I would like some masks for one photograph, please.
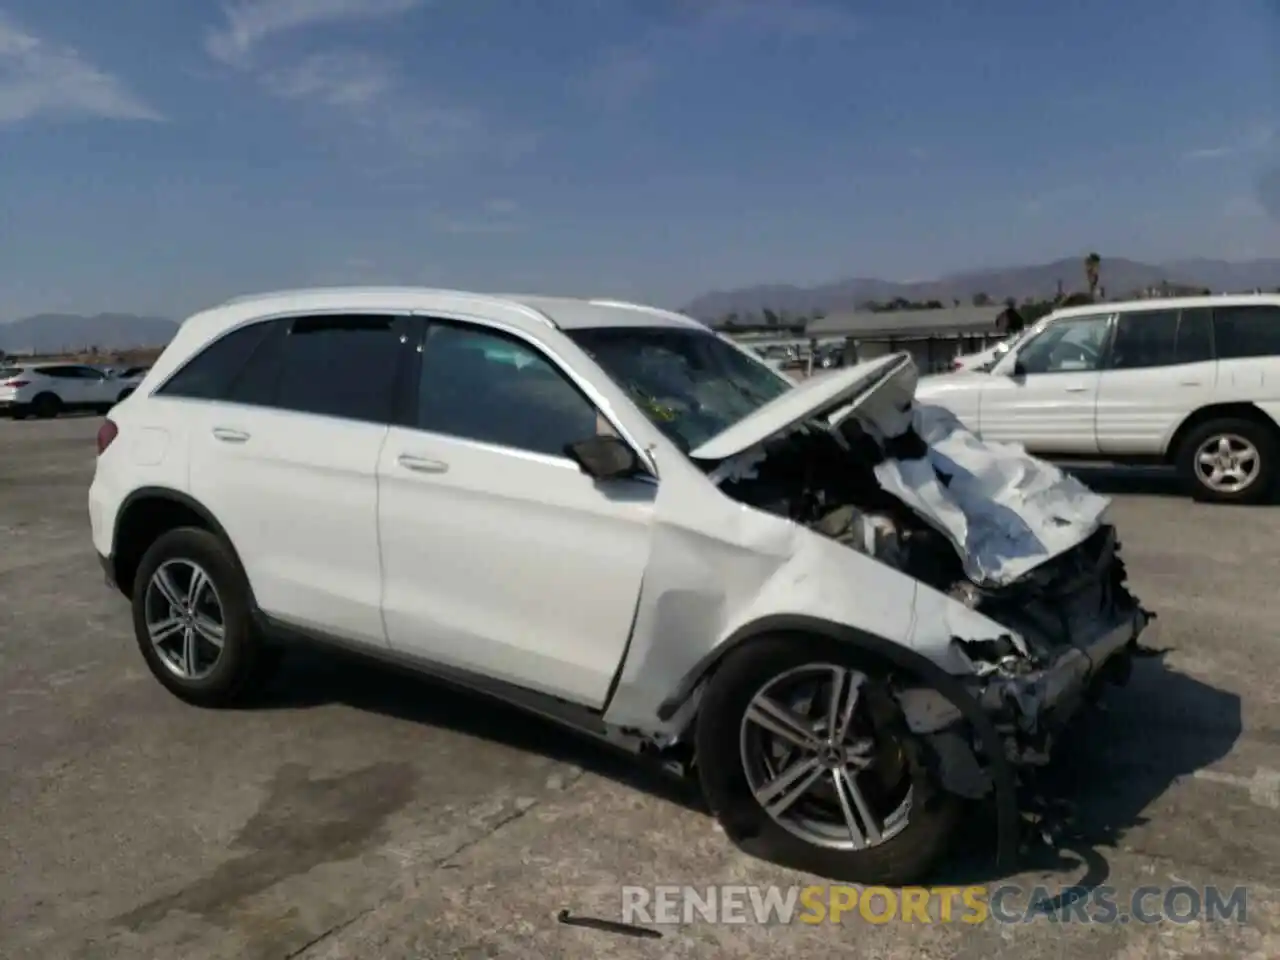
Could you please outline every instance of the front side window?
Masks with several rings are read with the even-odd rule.
[[[794,385],[765,365],[709,332],[674,327],[619,327],[571,330],[566,333],[620,385],[657,428],[687,453],[790,389]]]
[[[1017,369],[1020,373],[1033,374],[1094,371],[1100,367],[1111,319],[1105,315],[1058,320],[1050,324],[1033,336],[1018,350]]]
[[[568,445],[612,430],[589,399],[545,355],[524,341],[497,331],[443,322],[430,323],[423,351],[419,389],[417,427],[427,431],[562,458]]]
[[[1236,359],[1280,356],[1280,306],[1262,305],[1242,305],[1214,308],[1214,337],[1218,359]]]

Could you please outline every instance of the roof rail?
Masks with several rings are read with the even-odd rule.
[[[679,321],[686,324],[702,326],[698,321],[677,312],[657,307],[620,300],[605,298],[595,298],[588,301],[591,305],[598,306],[632,310]]]
[[[514,298],[474,292],[439,288],[390,285],[386,286],[332,285],[267,291],[236,296],[222,302],[219,306],[226,307],[285,297],[344,293],[391,293],[448,295],[461,299],[501,306],[518,311],[528,318],[553,329],[556,325],[548,315]]]

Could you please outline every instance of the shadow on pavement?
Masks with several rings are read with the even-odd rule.
[[[1061,467],[1097,493],[1109,496],[1118,495],[1135,495],[1160,496],[1190,500],[1172,469],[1159,467],[1141,467],[1127,468],[1096,465],[1065,464]]]
[[[1064,885],[1083,891],[1106,884],[1111,872],[1106,850],[1116,847],[1126,832],[1147,822],[1144,812],[1176,781],[1218,761],[1229,753],[1242,731],[1241,699],[1167,667],[1158,654],[1137,660],[1128,686],[1108,688],[1101,707],[1085,708],[1057,746],[1053,762],[1037,780],[1037,793],[1045,802],[1072,810],[1054,843],[1032,842],[1020,859],[1017,870],[1060,874]],[[404,720],[446,728],[568,763],[699,813],[707,813],[695,786],[584,736],[576,736],[551,723],[489,699],[354,657],[310,651],[293,651],[273,688],[254,706],[259,709],[290,709],[336,702]],[[1004,879],[994,864],[994,819],[986,807],[975,807],[957,850],[934,881],[951,885],[992,884]],[[990,825],[992,829],[969,829],[974,825]]]
[[[1149,822],[1145,813],[1175,782],[1215,763],[1229,753],[1243,732],[1241,698],[1168,667],[1159,654],[1137,660],[1128,686],[1108,689],[1101,706],[1082,713],[1056,746],[1053,762],[1043,771],[1036,788],[1045,800],[1070,812],[1053,844],[1033,840],[1021,859],[1018,869],[1062,875],[1062,883],[1082,893],[1107,883],[1111,873],[1108,851],[1118,847],[1128,832]],[[974,847],[958,855],[939,880],[950,884],[991,883],[1001,881],[986,850]],[[1066,899],[1059,897],[1042,905],[1045,910],[1061,909]]]
[[[445,683],[343,652],[290,650],[275,682],[252,707],[256,709],[292,709],[336,703],[402,720],[447,729],[567,763],[695,811],[706,813],[698,792],[679,778],[583,734],[579,735],[549,721],[483,695],[460,690]]]

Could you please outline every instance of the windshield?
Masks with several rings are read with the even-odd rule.
[[[566,331],[631,397],[657,427],[686,453],[792,388],[792,382],[710,332],[668,327],[612,327]]]

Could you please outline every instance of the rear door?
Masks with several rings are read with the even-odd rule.
[[[1162,454],[1178,425],[1195,410],[1213,400],[1218,369],[1213,356],[1212,312],[1207,308],[1121,312],[1099,386],[1096,420],[1099,453],[1118,457],[1155,456]]]
[[[291,317],[232,332],[246,341],[226,350],[245,357],[243,367],[214,403],[202,404],[190,442],[190,492],[220,520],[239,552],[261,610],[282,622],[380,648],[386,647],[380,607],[381,579],[377,525],[377,466],[395,401],[400,364],[407,347],[407,317],[362,314]],[[217,378],[195,368],[192,378],[196,400]],[[161,395],[173,396],[172,381],[161,388]]]

